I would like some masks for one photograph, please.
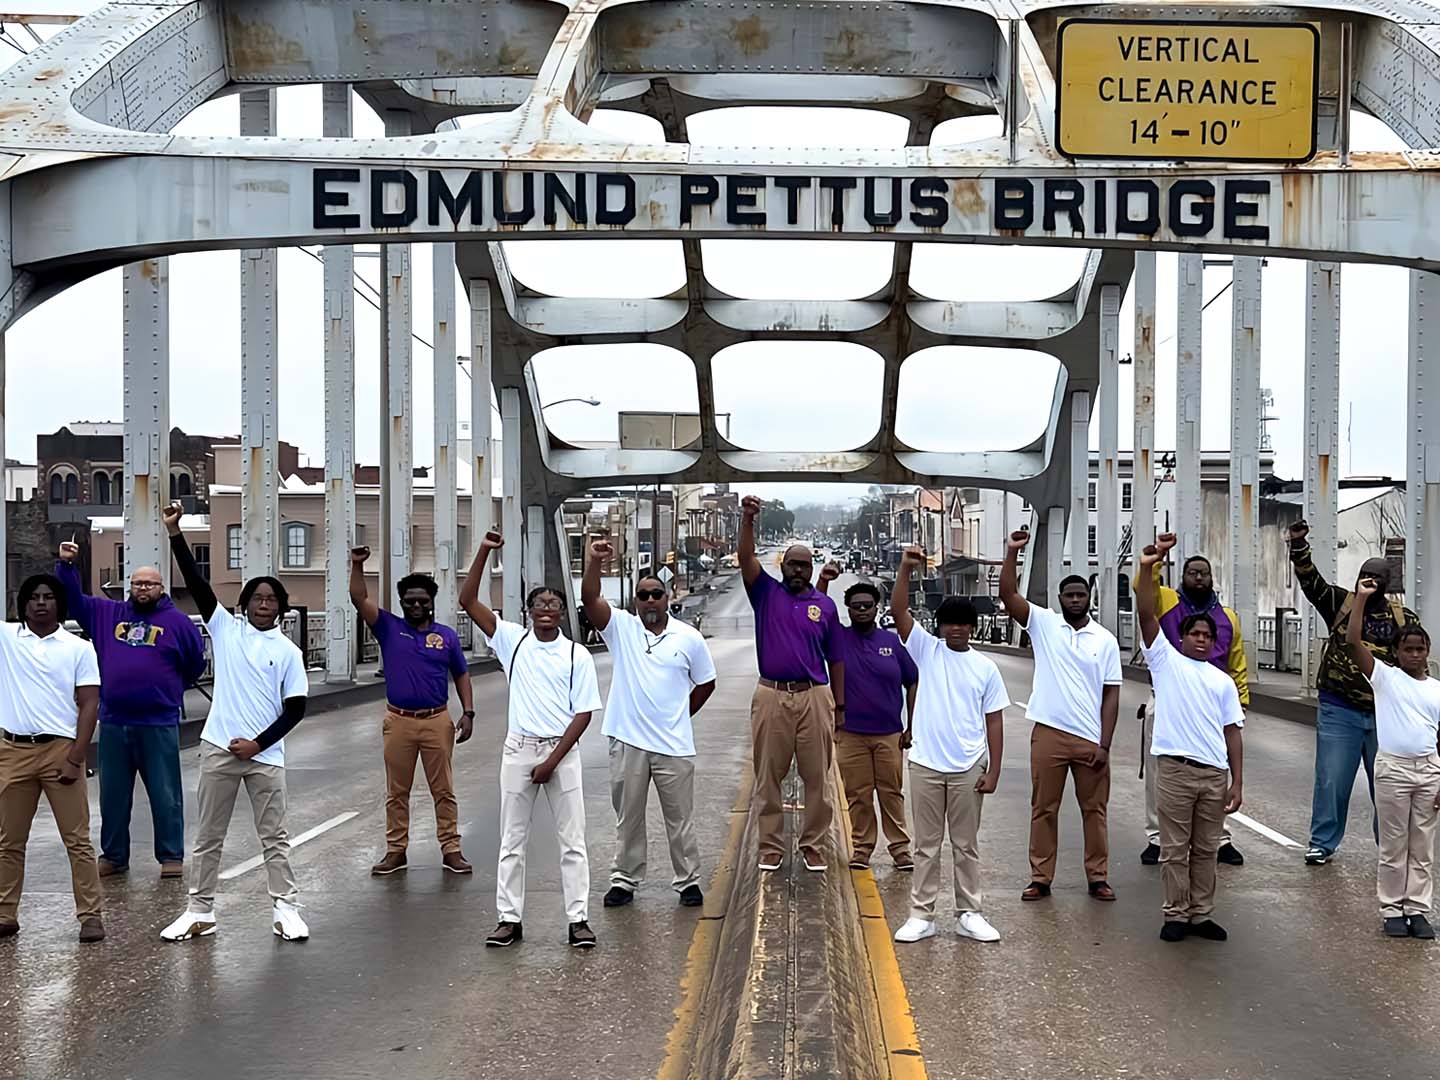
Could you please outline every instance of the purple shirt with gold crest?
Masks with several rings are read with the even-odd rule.
[[[919,682],[918,668],[896,632],[877,627],[863,634],[850,627],[841,627],[840,634],[844,646],[846,711],[843,724],[844,729],[855,734],[889,735],[901,732],[904,727],[904,689]]]
[[[444,707],[449,701],[451,679],[468,671],[468,664],[456,632],[450,627],[434,622],[424,630],[415,630],[402,618],[382,610],[372,631],[381,649],[388,703],[396,708],[417,711]]]
[[[777,681],[810,681],[822,684],[828,683],[827,661],[844,662],[837,609],[830,598],[809,587],[798,595],[790,593],[779,580],[763,572],[746,590],[755,615],[758,666],[762,677]]]

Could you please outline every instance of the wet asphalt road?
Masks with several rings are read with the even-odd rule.
[[[662,1060],[697,911],[676,907],[652,800],[650,880],[631,909],[602,909],[612,838],[604,744],[597,721],[582,743],[592,875],[592,918],[601,946],[587,955],[566,948],[556,851],[542,803],[531,853],[525,944],[509,951],[484,950],[481,940],[494,924],[495,785],[503,724],[503,680],[477,678],[477,736],[456,752],[457,791],[471,878],[442,874],[423,778],[417,781],[409,872],[372,880],[367,867],[383,848],[383,781],[377,709],[370,707],[312,717],[288,740],[291,835],[353,811],[357,815],[294,850],[312,940],[285,944],[271,934],[261,869],[221,884],[218,936],[167,946],[156,934],[183,905],[183,886],[154,879],[143,800],[136,805],[136,857],[129,877],[106,881],[108,941],[95,947],[76,945],[67,864],[46,810],[35,821],[19,938],[0,944],[0,1061],[15,1080],[151,1077],[270,1078],[653,1077]],[[1160,872],[1137,863],[1144,836],[1135,711],[1145,690],[1129,682],[1123,692],[1111,804],[1111,876],[1120,901],[1106,906],[1087,899],[1080,864],[1078,813],[1069,799],[1062,814],[1060,875],[1051,901],[1021,905],[1028,823],[1028,730],[1019,707],[1008,710],[1005,769],[981,826],[988,914],[1005,938],[991,947],[954,937],[948,913],[935,940],[896,947],[931,1078],[1143,1077],[1170,1080],[1375,1077],[1420,1080],[1440,1074],[1440,951],[1419,942],[1382,939],[1374,899],[1374,851],[1362,785],[1340,857],[1326,868],[1305,868],[1298,852],[1237,827],[1246,866],[1222,869],[1216,916],[1232,933],[1228,944],[1159,942]],[[748,704],[755,662],[739,589],[711,604],[721,687],[698,721],[697,820],[707,872],[715,864],[748,750]],[[1246,814],[1296,841],[1306,840],[1314,731],[1253,713],[1247,728]],[[893,928],[905,920],[907,882],[879,857],[875,868]],[[232,868],[259,851],[242,798],[222,864]],[[1028,698],[1029,660],[998,657],[1013,700]],[[195,753],[185,753],[186,790],[193,801]]]

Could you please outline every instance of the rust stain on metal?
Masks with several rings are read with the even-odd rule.
[[[745,56],[754,56],[768,49],[771,41],[770,32],[757,15],[748,18],[730,20],[730,35]]]
[[[1320,491],[1327,491],[1330,483],[1331,460],[1329,454],[1319,454],[1317,458],[1317,483]]]
[[[139,272],[142,278],[149,280],[155,280],[158,276],[158,265],[156,260],[142,260],[139,264]]]
[[[951,182],[950,200],[958,214],[971,216],[983,214],[989,206],[981,188],[982,181],[973,179],[957,179]]]
[[[308,60],[305,43],[281,36],[272,25],[264,22],[250,22],[233,16],[227,21],[226,38],[233,68],[238,71],[261,71],[275,67],[306,64]],[[357,36],[364,36],[357,19]]]
[[[522,46],[511,41],[506,41],[499,50],[495,61],[502,67],[513,70],[522,68],[529,70],[525,65],[531,65],[527,54]]]

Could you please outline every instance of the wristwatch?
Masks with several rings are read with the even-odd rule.
[[[476,714],[475,714],[474,710],[467,710],[461,713],[463,718],[469,718],[473,720]]]

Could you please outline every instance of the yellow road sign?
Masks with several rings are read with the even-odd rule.
[[[1075,18],[1062,24],[1059,31],[1057,129],[1060,152],[1073,158],[1303,162],[1314,154],[1319,34],[1314,25],[1219,22],[1143,22]]]

